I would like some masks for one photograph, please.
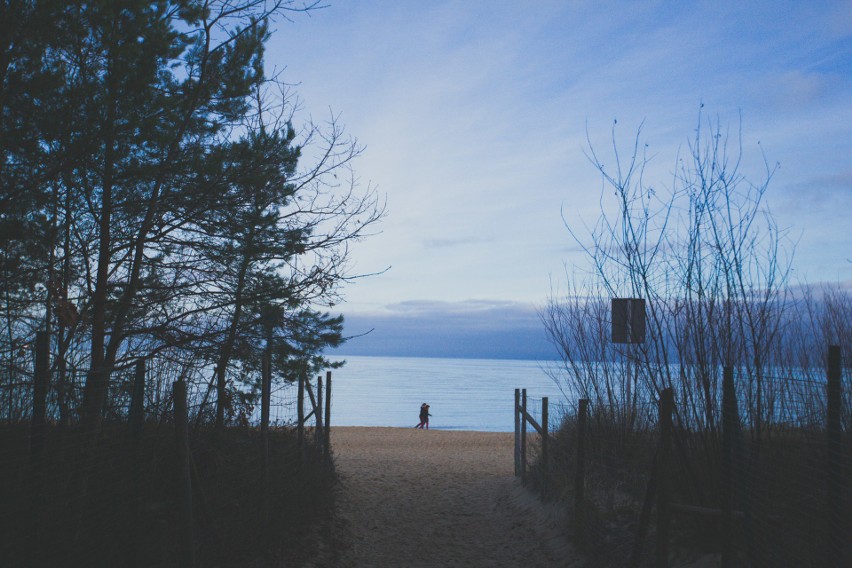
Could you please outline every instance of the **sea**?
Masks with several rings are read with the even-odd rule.
[[[539,410],[541,397],[548,397],[551,417],[556,418],[560,409],[569,402],[557,383],[547,372],[558,368],[558,362],[547,361],[382,357],[351,356],[331,359],[345,361],[344,367],[333,371],[331,425],[338,426],[414,427],[419,421],[418,417],[421,404],[430,404],[430,429],[510,432],[514,430],[513,402],[515,388],[527,389],[528,406]]]

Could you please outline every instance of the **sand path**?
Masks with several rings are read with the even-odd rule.
[[[332,442],[341,479],[337,536],[339,552],[334,564],[345,567],[524,567],[581,566],[577,556],[558,529],[558,517],[515,483],[513,475],[512,434],[383,428],[338,428],[333,429]]]

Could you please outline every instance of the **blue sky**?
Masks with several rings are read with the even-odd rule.
[[[528,343],[527,357],[539,357],[541,337],[533,332],[536,307],[544,304],[553,284],[565,279],[566,267],[586,265],[563,225],[594,221],[599,212],[600,179],[586,157],[587,135],[596,149],[607,146],[615,118],[619,137],[629,143],[640,123],[653,160],[647,172],[653,184],[669,184],[676,157],[694,131],[699,110],[736,130],[742,117],[743,173],[757,179],[763,171],[761,152],[780,165],[766,198],[779,224],[797,239],[794,279],[852,283],[852,158],[852,2],[631,2],[331,1],[328,8],[280,22],[267,48],[268,66],[280,69],[302,99],[302,117],[322,121],[333,111],[367,149],[354,167],[363,184],[371,183],[387,198],[388,214],[379,234],[355,246],[353,272],[390,271],[348,287],[342,311],[349,317],[352,334],[376,327],[376,333],[350,343],[350,349],[388,354],[407,345],[436,354],[449,352],[445,346],[467,344],[473,353],[502,341],[506,349]],[[513,345],[497,337],[520,329]]]

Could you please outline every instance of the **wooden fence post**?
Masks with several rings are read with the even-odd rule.
[[[297,401],[297,437],[300,453],[303,452],[304,446],[304,424],[305,420],[304,407],[305,383],[305,376],[300,374],[298,378]]]
[[[269,454],[269,434],[271,391],[271,349],[267,348],[262,361],[261,423],[262,479],[261,481],[262,485],[261,489],[263,497],[263,520],[264,528],[269,526],[270,515],[269,498],[270,461]]]
[[[541,435],[542,466],[541,485],[541,494],[542,500],[546,498],[548,492],[549,476],[549,400],[547,396],[542,398]]]
[[[668,564],[668,547],[670,514],[669,499],[669,476],[672,430],[673,392],[671,388],[667,388],[662,391],[659,405],[659,419],[660,437],[658,453],[657,482],[657,523],[656,546],[656,568],[666,568]]]
[[[315,413],[316,423],[315,434],[316,442],[319,446],[323,443],[324,437],[322,432],[323,426],[322,405],[323,407],[323,381],[321,376],[317,376],[317,389],[315,405]]]
[[[589,399],[579,399],[577,427],[575,468],[574,493],[575,525],[575,530],[578,540],[582,541],[584,529],[584,477],[585,445],[588,407]]]
[[[843,557],[844,537],[843,473],[841,419],[842,389],[841,381],[842,375],[841,349],[839,345],[833,345],[828,348],[827,375],[827,473],[828,524],[830,528],[829,543],[829,557],[833,566],[840,567],[845,566]]]
[[[267,443],[268,434],[270,419],[271,393],[271,367],[270,354],[265,353],[262,360],[261,403],[261,436],[265,446]]]
[[[326,391],[325,402],[324,429],[324,454],[327,459],[330,455],[330,425],[331,403],[331,390],[332,372],[327,370],[326,375],[326,382],[325,387]]]
[[[30,433],[30,481],[37,482],[41,481],[45,426],[46,410],[46,402],[49,379],[49,337],[45,331],[39,331],[36,335],[35,350],[33,392],[33,404]]]
[[[127,565],[131,567],[136,566],[137,562],[138,541],[137,534],[139,523],[140,481],[139,447],[142,435],[144,422],[144,402],[146,363],[144,359],[139,359],[136,364],[129,411],[128,415],[127,446],[128,451],[126,464],[130,486],[131,500],[130,504],[131,512],[127,536],[126,555]]]
[[[192,495],[191,470],[189,455],[188,428],[187,393],[185,380],[180,379],[173,384],[173,395],[177,456],[177,468],[178,476],[180,525],[178,538],[180,550],[180,566],[193,568],[195,561],[193,526]]]
[[[526,451],[526,432],[527,422],[526,418],[527,412],[527,390],[522,388],[521,403],[522,414],[521,419],[521,477],[522,483],[526,484],[526,472],[527,468]]]
[[[40,529],[43,497],[44,443],[45,430],[46,402],[49,379],[49,337],[46,331],[39,331],[36,335],[34,359],[33,404],[30,433],[29,494],[30,507],[29,511],[31,546],[35,554],[39,553],[38,533]]]
[[[514,392],[514,470],[514,474],[517,478],[520,474],[520,393],[520,389],[516,388]]]
[[[132,446],[138,443],[138,439],[140,438],[144,421],[144,407],[145,385],[146,363],[145,359],[139,359],[135,365],[134,380],[131,395],[131,399],[128,417],[128,436]]]
[[[59,425],[61,429],[65,429],[70,424],[69,411],[69,387],[67,363],[65,357],[62,338],[64,334],[60,331],[58,339],[58,352],[56,362],[57,367],[56,374],[56,381],[57,401],[59,408]],[[73,379],[69,382],[73,385]]]
[[[736,391],[735,393],[732,367],[724,367],[723,371],[722,432],[721,476],[720,485],[721,509],[721,527],[722,553],[721,562],[722,568],[728,568],[734,565],[734,555],[732,522],[733,498],[733,452],[734,434],[738,425]]]

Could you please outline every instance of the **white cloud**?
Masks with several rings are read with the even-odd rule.
[[[386,275],[361,281],[347,291],[350,309],[367,309],[421,297],[458,303],[472,297],[529,303],[542,300],[548,293],[550,276],[559,277],[564,263],[582,262],[564,228],[560,207],[570,222],[595,221],[601,183],[584,154],[587,127],[592,144],[603,151],[609,147],[612,120],[617,117],[619,141],[629,146],[636,127],[644,120],[644,137],[654,158],[647,171],[649,184],[669,185],[677,154],[692,134],[701,101],[705,112],[736,129],[743,116],[744,172],[758,178],[763,168],[761,148],[771,162],[782,163],[766,197],[781,224],[803,230],[798,261],[813,279],[834,279],[846,266],[852,239],[845,216],[851,188],[843,182],[852,148],[852,121],[849,2],[827,2],[818,9],[801,2],[703,2],[675,5],[668,2],[542,2],[526,8],[510,2],[384,2],[334,4],[310,18],[281,26],[270,47],[269,59],[287,68],[286,79],[299,82],[307,111],[319,117],[332,107],[368,150],[356,165],[358,174],[387,193],[389,212],[382,234],[359,244],[354,251],[357,271],[368,272],[394,266]]]

